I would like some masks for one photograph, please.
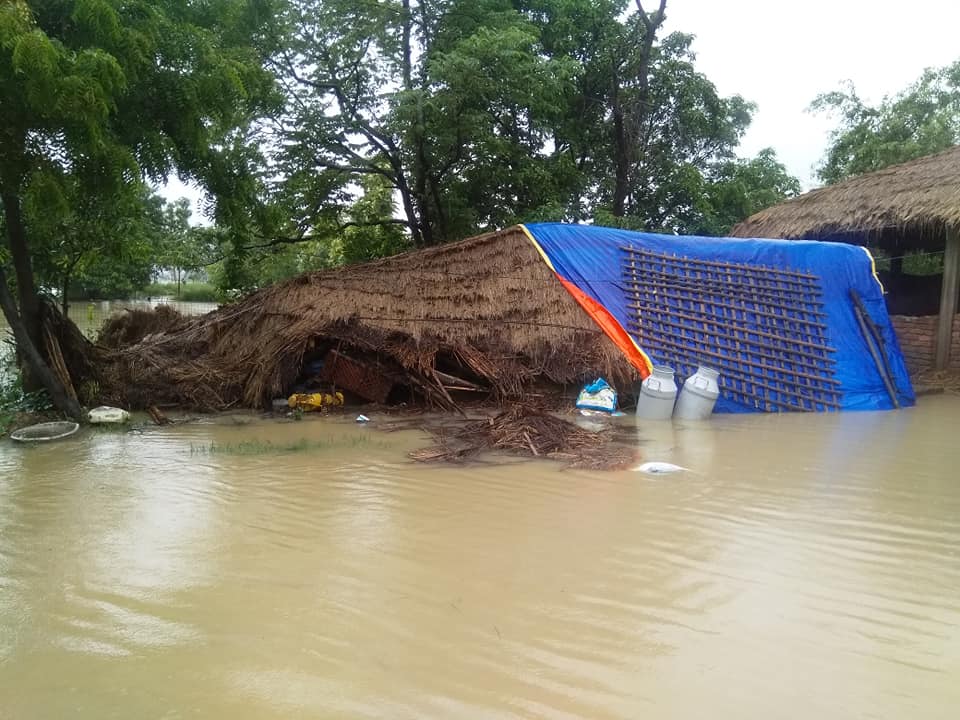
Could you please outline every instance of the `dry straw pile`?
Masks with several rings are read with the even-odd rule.
[[[306,274],[264,289],[200,318],[128,318],[106,328],[98,376],[103,401],[130,408],[174,405],[214,411],[239,406],[259,408],[290,392],[300,373],[305,358],[327,346],[370,361],[403,379],[431,405],[450,408],[455,406],[436,374],[438,361],[487,388],[497,401],[521,397],[533,381],[576,384],[599,375],[626,390],[637,377],[626,359],[559,283],[519,227],[357,266]]]
[[[942,248],[946,228],[960,228],[960,145],[946,151],[848,179],[833,185],[814,190],[759,212],[735,226],[730,234],[736,237],[750,237],[842,240],[890,249],[921,249],[936,250]]]

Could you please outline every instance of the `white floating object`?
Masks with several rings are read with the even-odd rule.
[[[37,424],[14,431],[10,436],[12,440],[19,442],[46,442],[61,439],[72,435],[77,432],[79,425],[75,422],[59,421]]]
[[[366,423],[370,422],[370,418],[366,416],[361,414],[356,418],[356,422],[359,423]]]
[[[126,422],[130,419],[130,413],[122,409],[108,406],[100,406],[89,411],[88,416],[89,421],[93,424],[118,424]]]
[[[637,471],[649,474],[662,474],[686,471],[688,468],[665,462],[646,462],[633,469]]]

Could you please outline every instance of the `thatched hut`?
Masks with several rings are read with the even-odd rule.
[[[523,397],[537,381],[576,385],[600,375],[627,391],[638,377],[628,360],[558,281],[520,227],[516,227],[440,247],[413,252],[357,266],[305,274],[264,289],[205,316],[189,319],[168,316],[162,329],[147,319],[122,319],[105,330],[104,339],[115,339],[101,364],[101,399],[121,406],[137,408],[169,404],[215,411],[235,406],[263,407],[291,392],[311,366],[333,356],[365,369],[369,378],[442,407],[454,407],[457,389],[502,399]]]
[[[895,278],[902,266],[900,260],[907,251],[944,251],[944,269],[939,302],[939,318],[928,322],[894,318],[906,354],[917,370],[930,354],[937,370],[952,364],[960,367],[960,325],[954,330],[960,284],[960,145],[940,153],[852,178],[834,185],[814,190],[757,213],[736,226],[731,233],[734,237],[808,239],[853,243],[880,249],[893,258],[891,265]],[[925,349],[924,342],[935,347]]]

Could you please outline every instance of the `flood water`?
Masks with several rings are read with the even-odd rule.
[[[705,426],[636,429],[639,457],[689,466],[691,473],[655,476],[563,470],[546,462],[454,468],[413,465],[405,453],[426,443],[417,432],[387,433],[328,418],[286,423],[229,419],[128,433],[88,431],[48,448],[0,443],[0,718],[708,718],[957,718],[960,705],[960,398],[939,396],[903,412],[808,416],[717,417]]]

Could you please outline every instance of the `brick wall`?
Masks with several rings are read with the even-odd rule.
[[[913,374],[932,367],[935,359],[935,348],[938,316],[901,316],[893,315],[891,320],[909,371]],[[954,317],[952,333],[952,342],[950,358],[950,368],[960,369],[960,313]]]

